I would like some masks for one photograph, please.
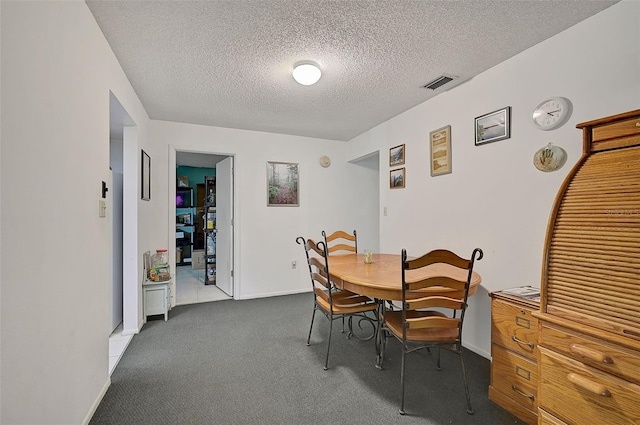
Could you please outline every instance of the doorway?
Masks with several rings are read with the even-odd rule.
[[[175,166],[169,166],[175,174],[175,202],[170,203],[170,222],[175,216],[175,222],[169,225],[175,229],[175,283],[173,305],[180,305],[232,299],[234,289],[232,272],[233,256],[233,231],[232,220],[234,208],[233,201],[233,155],[174,150]],[[170,151],[170,163],[172,162],[172,156]]]
[[[137,263],[132,264],[128,258],[137,251],[137,143],[137,130],[135,123],[115,96],[110,92],[109,117],[110,122],[109,143],[109,157],[110,181],[106,183],[108,190],[105,195],[107,206],[107,219],[111,220],[112,271],[111,276],[111,316],[109,342],[109,375],[113,371],[133,335],[138,332]]]

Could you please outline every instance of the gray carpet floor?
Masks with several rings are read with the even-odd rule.
[[[384,370],[376,370],[374,342],[348,339],[340,331],[340,321],[335,322],[328,371],[323,370],[329,321],[317,312],[310,347],[306,343],[312,308],[312,294],[302,294],[242,301],[225,301],[179,306],[170,311],[168,321],[151,319],[132,340],[112,376],[112,383],[91,421],[90,425],[107,424],[392,424],[442,425],[447,424],[480,424],[503,425],[521,423],[518,419],[488,400],[490,361],[468,350],[464,352],[474,414],[467,415],[459,359],[455,354],[442,350],[442,371],[435,370],[435,357],[426,352],[411,353],[407,358],[406,416],[399,415],[401,345],[389,337]]]

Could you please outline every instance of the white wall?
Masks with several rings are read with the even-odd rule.
[[[158,220],[175,224],[175,218],[170,218],[169,185],[175,186],[175,178],[170,178],[168,160],[169,149],[224,154],[235,154],[236,238],[237,266],[234,275],[238,282],[235,295],[238,299],[270,296],[311,291],[303,248],[295,243],[297,235],[320,240],[322,230],[357,229],[361,242],[370,245],[378,241],[368,235],[377,234],[377,213],[361,201],[368,191],[377,190],[377,181],[371,178],[371,169],[348,163],[344,154],[345,142],[300,137],[151,120],[150,137],[156,145],[154,150],[165,153],[156,163],[154,182],[166,204],[156,210]],[[266,161],[294,162],[300,165],[300,207],[267,207],[266,190]],[[333,160],[329,168],[320,167],[319,158],[326,154]],[[165,234],[164,246],[174,249],[169,229]],[[296,260],[299,266],[295,270],[291,269],[291,260]],[[171,260],[176,257],[170,252]]]
[[[139,145],[152,152],[152,148],[146,146],[148,117],[84,2],[18,2],[2,1],[2,78],[1,249],[1,306],[2,328],[0,423],[6,424],[77,424],[86,421],[108,385],[108,337],[110,330],[111,264],[111,218],[98,218],[98,200],[101,195],[101,181],[109,181],[109,100],[110,89],[137,123]],[[142,219],[141,245],[152,231]]]
[[[502,63],[460,86],[406,112],[384,123],[349,142],[349,155],[357,156],[376,148],[383,152],[401,143],[406,143],[406,189],[388,190],[388,162],[381,159],[381,208],[388,207],[388,217],[381,216],[381,249],[385,252],[399,252],[403,248],[416,255],[444,246],[468,257],[474,247],[481,247],[486,255],[475,268],[483,277],[482,289],[472,298],[465,333],[465,345],[486,357],[490,356],[490,308],[488,292],[520,285],[539,286],[544,239],[547,221],[554,197],[562,181],[581,153],[581,133],[574,127],[577,123],[640,108],[640,2],[624,1]],[[543,132],[532,127],[531,116],[534,106],[548,96],[563,96],[573,100],[574,112],[568,123],[556,131]],[[510,139],[476,147],[474,143],[474,118],[505,106],[512,106],[512,133]],[[430,178],[428,132],[451,124],[453,173]],[[542,173],[532,166],[533,153],[551,141],[568,152],[568,163],[558,172]]]
[[[580,154],[580,135],[573,127],[578,122],[637,108],[640,104],[639,2],[625,1],[456,88],[377,127],[348,143],[163,122],[149,122],[146,114],[84,2],[0,2],[2,67],[1,72],[0,240],[1,400],[0,423],[80,423],[86,420],[108,384],[108,352],[110,271],[110,220],[97,218],[100,182],[109,176],[109,89],[137,123],[136,142],[152,156],[152,201],[138,201],[138,258],[144,250],[169,246],[169,215],[168,145],[184,150],[237,154],[238,223],[240,299],[307,290],[308,280],[304,267],[290,270],[291,259],[303,260],[302,250],[293,241],[298,234],[318,237],[322,228],[356,228],[363,239],[378,219],[368,219],[358,201],[372,187],[370,173],[347,162],[380,149],[380,206],[388,206],[388,217],[380,216],[380,250],[397,253],[403,246],[415,253],[443,245],[464,253],[479,245],[487,255],[478,265],[485,289],[473,298],[464,344],[488,356],[489,348],[489,300],[485,292],[516,285],[538,285],[544,232],[552,199],[565,174]],[[270,160],[300,162],[301,202],[300,208],[266,208],[266,161]],[[512,139],[480,147],[473,147],[473,117],[507,105],[513,106]],[[571,121],[559,130],[543,134],[530,125],[530,110],[544,97],[561,94],[573,100],[575,110]],[[453,174],[431,178],[428,169],[428,132],[449,123],[453,128]],[[550,139],[570,153],[567,166],[556,173],[543,174],[531,167],[532,155]],[[389,191],[385,153],[398,143],[407,143],[407,189]],[[330,155],[334,164],[326,170],[318,165],[320,155]]]

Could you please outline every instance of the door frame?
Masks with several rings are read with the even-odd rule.
[[[227,156],[232,156],[234,164],[234,177],[231,189],[233,201],[233,209],[232,216],[233,224],[232,241],[233,247],[232,251],[233,289],[233,300],[239,299],[240,286],[239,259],[239,226],[240,222],[237,218],[239,215],[239,202],[236,193],[237,181],[238,155],[234,153],[179,147],[172,145],[168,145],[168,228],[168,241],[169,259],[171,270],[176,270],[176,266],[175,261],[176,257],[175,250],[175,236],[175,211],[176,183],[177,179],[176,170],[176,151],[200,154]],[[176,306],[176,279],[172,279],[171,284],[171,292],[170,307]]]

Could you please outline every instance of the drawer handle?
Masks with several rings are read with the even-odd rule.
[[[534,395],[532,394],[527,394],[519,389],[517,387],[515,384],[512,384],[512,390],[519,394],[520,395],[529,399],[533,401],[534,399]]]
[[[520,340],[514,335],[512,335],[511,339],[515,342],[521,345],[526,345],[530,348],[533,349],[535,345],[533,343],[529,342],[528,343]]]
[[[611,397],[610,391],[604,386],[594,382],[585,377],[582,376],[575,373],[568,373],[567,378],[570,382],[579,387],[594,394],[596,394],[605,397]]]
[[[571,352],[582,357],[601,363],[606,364],[613,364],[613,360],[610,356],[596,350],[583,346],[579,344],[571,344],[569,348]]]

